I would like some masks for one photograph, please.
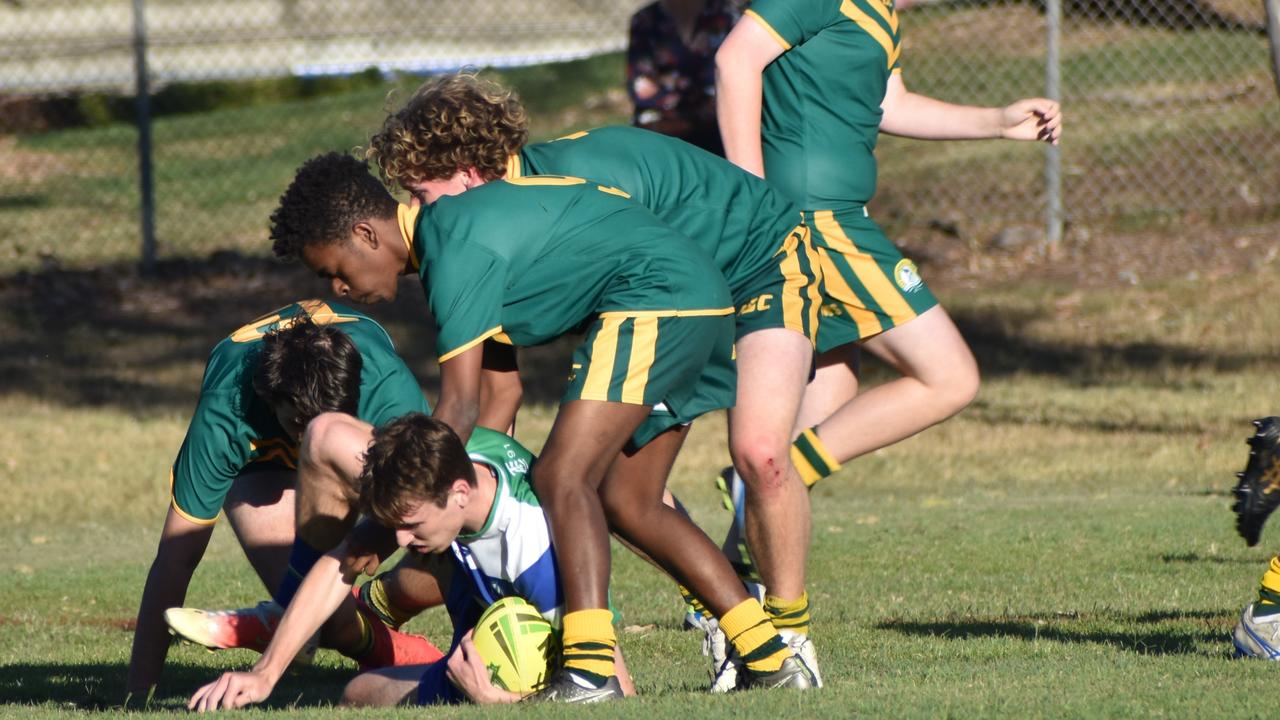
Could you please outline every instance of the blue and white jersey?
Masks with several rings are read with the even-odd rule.
[[[528,450],[505,434],[477,427],[466,446],[472,461],[491,468],[497,480],[494,502],[484,527],[474,534],[457,536],[452,548],[457,565],[450,595],[450,612],[454,616],[455,632],[473,627],[481,612],[490,604],[503,597],[518,596],[531,603],[558,631],[564,603],[547,519],[534,492],[529,475],[534,458]],[[464,591],[468,597],[463,603],[463,597],[453,598]]]

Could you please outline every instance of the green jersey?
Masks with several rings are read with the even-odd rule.
[[[747,13],[765,26],[785,50],[763,73],[762,148],[767,179],[806,210],[844,208],[866,204],[875,193],[876,163],[874,155],[882,113],[881,106],[891,72],[900,72],[899,23],[893,0],[755,0]]]
[[[442,363],[488,338],[523,346],[542,344],[580,327],[595,316],[632,316],[729,315],[733,310],[728,288],[710,256],[619,190],[572,177],[532,176],[492,182],[420,209],[415,222],[402,214],[402,226],[412,226],[411,259],[419,273],[438,327],[438,359]]]
[[[389,335],[376,321],[347,307],[315,299],[294,303],[245,325],[217,344],[210,354],[195,412],[172,471],[172,506],[186,519],[203,524],[214,522],[233,481],[249,464],[274,463],[293,469],[297,458],[297,443],[282,430],[271,408],[258,397],[251,384],[266,333],[283,328],[305,312],[317,324],[337,326],[350,337],[361,354],[362,364],[358,417],[377,426],[411,411],[430,412],[417,380],[396,353]]]
[[[632,127],[617,126],[575,133],[551,142],[529,145],[509,161],[507,178],[547,174],[582,177],[626,191],[637,202],[708,252],[714,259],[739,303],[738,287],[778,264],[777,252],[790,232],[800,223],[800,209],[769,184],[720,157],[672,137]]]

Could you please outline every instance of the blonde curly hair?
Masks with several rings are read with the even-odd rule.
[[[426,180],[443,179],[462,169],[474,167],[486,181],[505,176],[508,157],[521,149],[528,138],[528,120],[526,112],[514,92],[469,72],[438,75],[425,81],[403,108],[387,117],[380,131],[371,138],[366,157],[376,164],[384,181],[405,187]]]

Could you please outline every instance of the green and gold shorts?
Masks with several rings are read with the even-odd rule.
[[[867,214],[864,207],[854,209],[837,211],[826,210],[806,211],[803,216],[813,235],[813,244],[820,258],[823,291],[817,349],[821,353],[852,342],[863,340],[905,323],[939,303],[922,279],[914,262],[904,256]]]
[[[632,436],[633,447],[641,447],[665,430],[689,422],[704,413],[733,406],[736,392],[736,370],[733,359],[734,324],[730,309],[701,311],[609,312],[601,314],[588,328],[586,338],[574,351],[569,381],[562,402],[582,399],[651,406],[655,410]]]
[[[819,255],[813,246],[809,228],[802,224],[793,229],[775,253],[777,263],[734,288],[736,339],[762,329],[783,328],[799,332],[815,343],[817,339],[821,296],[821,273]]]

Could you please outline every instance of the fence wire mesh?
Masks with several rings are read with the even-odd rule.
[[[357,4],[338,0],[146,0],[145,15],[153,106],[157,229],[160,257],[203,256],[218,250],[265,251],[266,218],[297,164],[317,152],[360,146],[383,120],[390,90],[411,90],[419,73],[463,66],[508,66],[586,58],[569,76],[603,78],[576,104],[590,109],[544,117],[534,133],[543,138],[580,124],[625,121],[628,115],[619,56],[637,0],[376,0]],[[1166,226],[1190,216],[1221,224],[1280,217],[1280,105],[1271,71],[1262,0],[1063,0],[1060,77],[1068,130],[1061,150],[1063,198],[1070,233],[1100,227],[1111,230]],[[137,133],[132,117],[134,22],[131,0],[0,0],[0,219],[10,231],[0,242],[0,266],[10,271],[51,262],[74,265],[137,261],[140,244]],[[882,143],[878,215],[898,231],[937,226],[978,243],[1044,235],[1046,154],[1041,146],[1007,143],[924,143],[885,137]],[[949,101],[991,105],[1045,93],[1047,20],[1043,3],[1008,0],[901,1],[907,87]],[[526,102],[537,107],[544,85],[524,89]]]

